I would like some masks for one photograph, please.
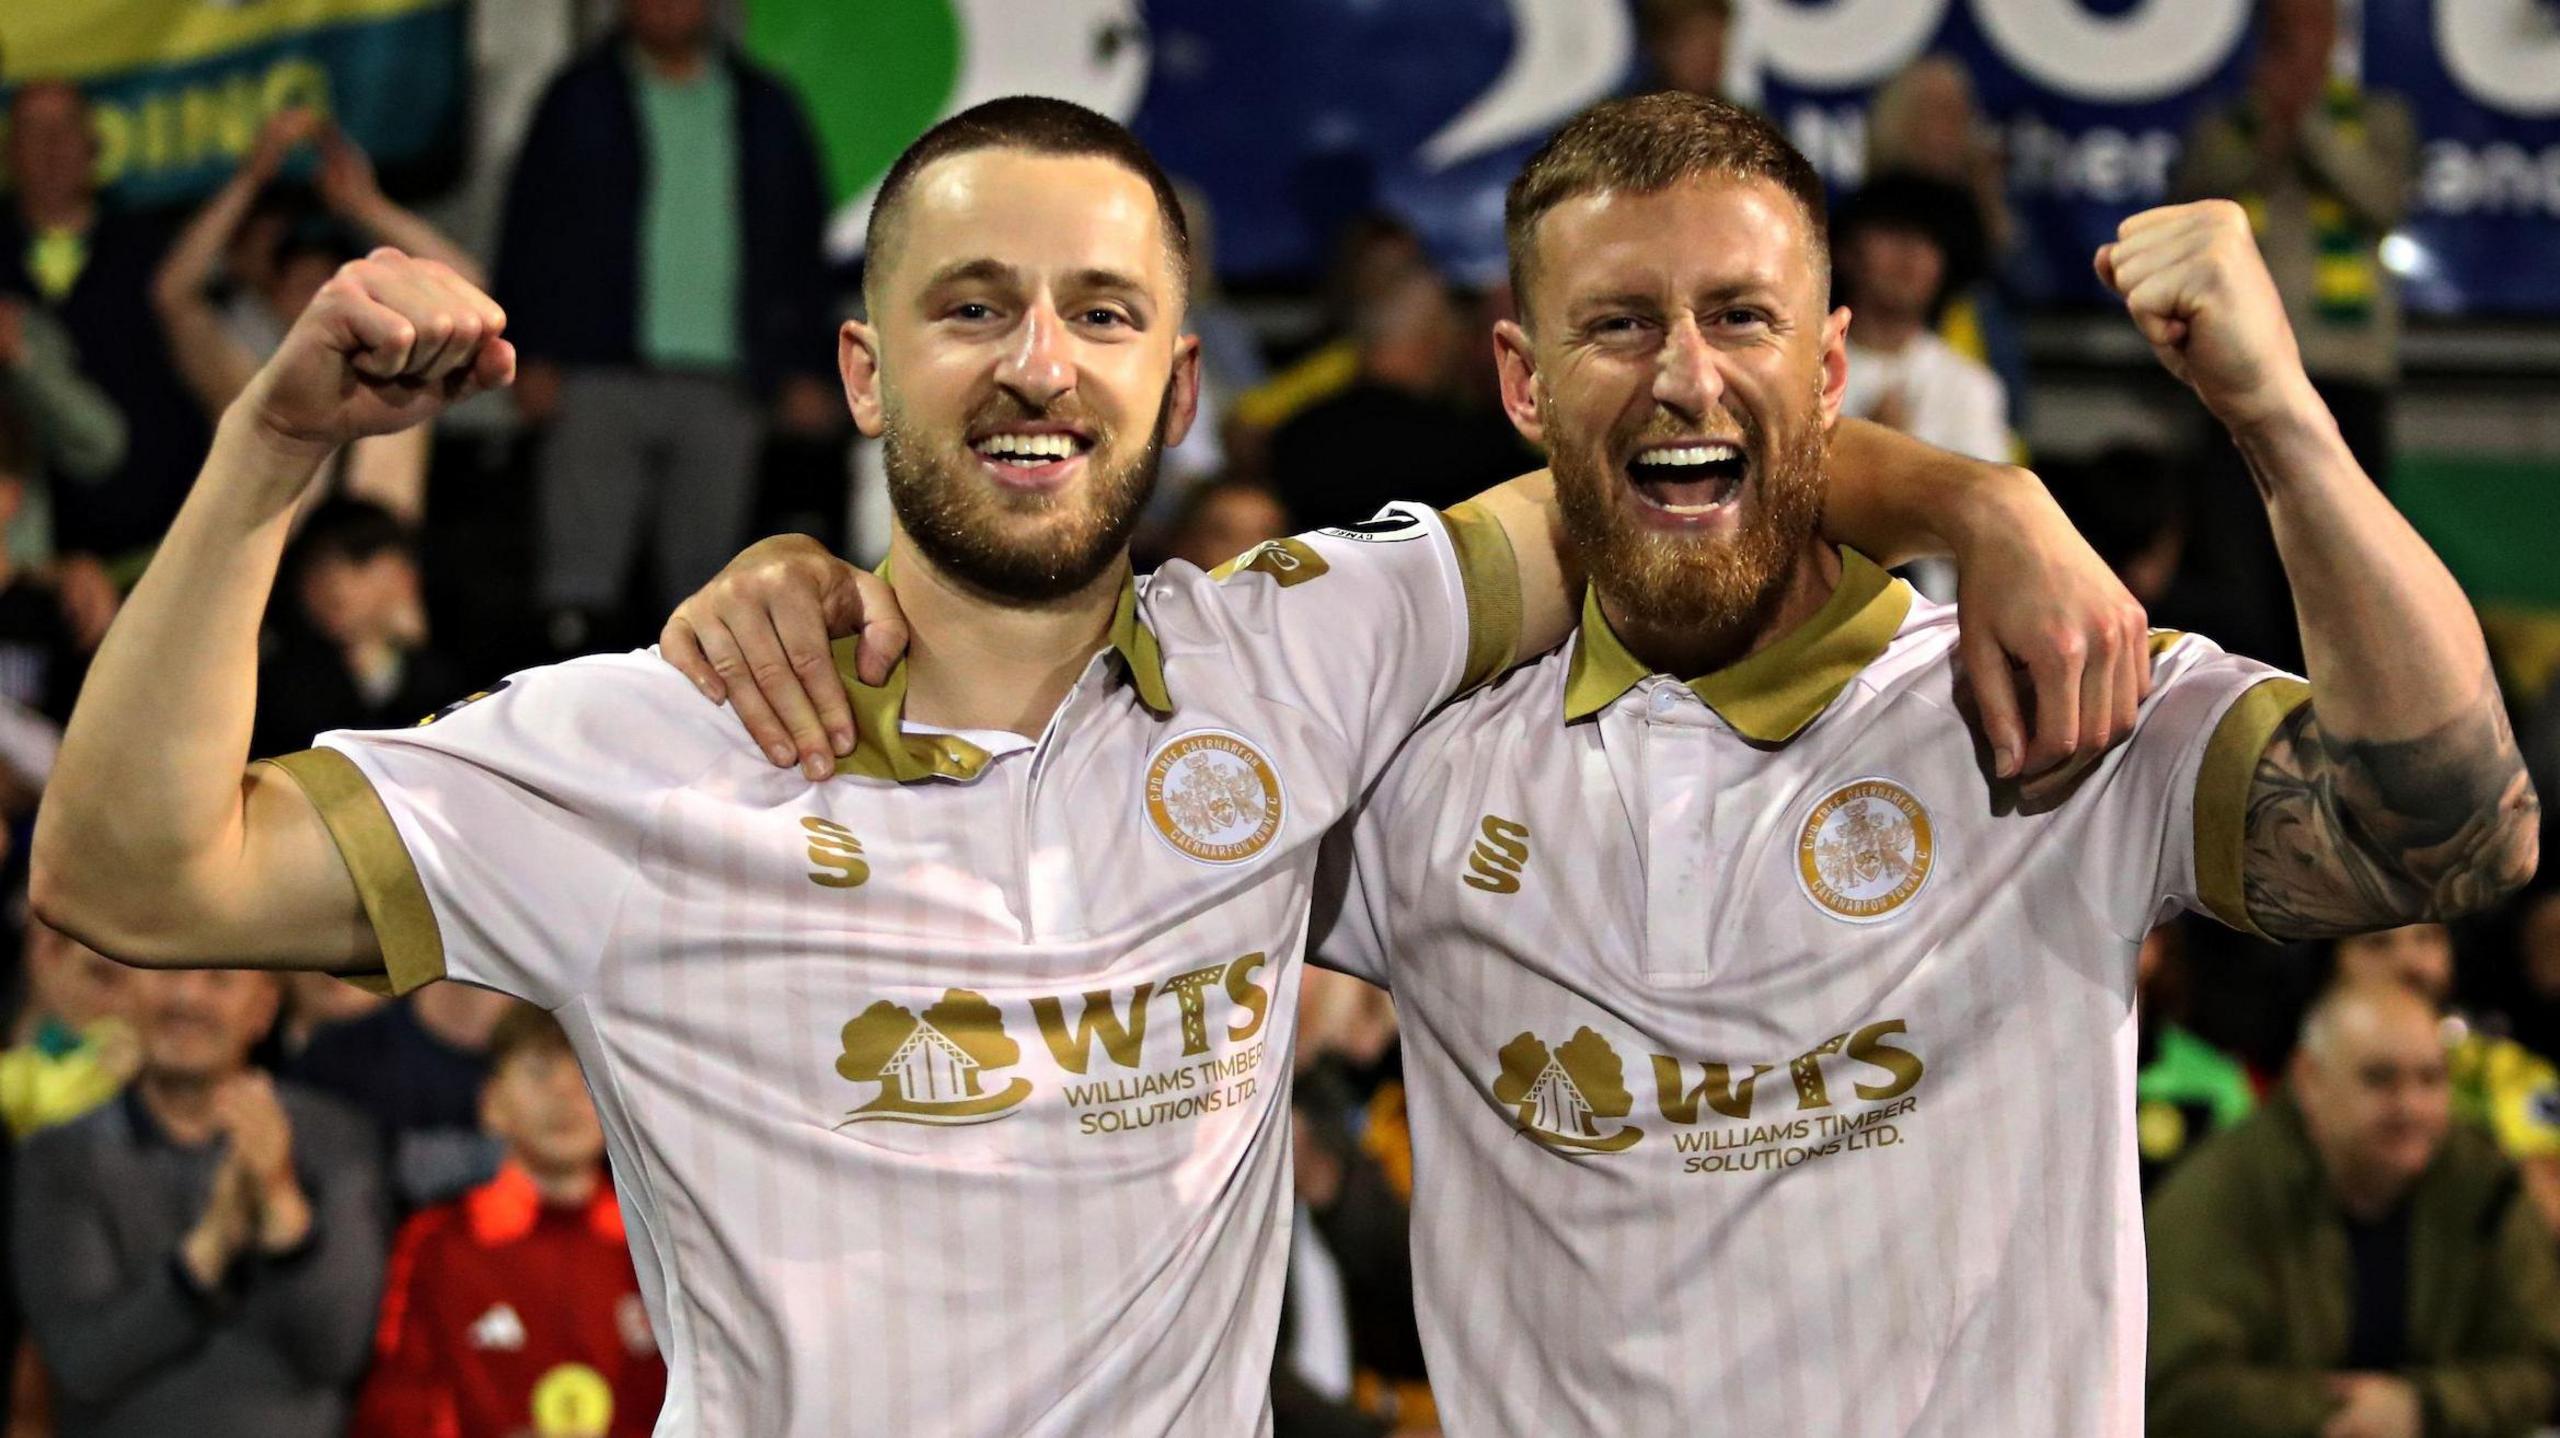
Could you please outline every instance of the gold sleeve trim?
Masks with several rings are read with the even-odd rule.
[[[311,749],[265,761],[285,773],[310,799],[343,857],[376,934],[385,965],[382,973],[349,977],[369,988],[401,995],[446,975],[440,929],[413,862],[383,802],[364,773],[346,755],[330,749]]]
[[[1468,610],[1468,639],[1465,664],[1457,692],[1463,694],[1492,680],[1511,665],[1519,644],[1522,619],[1521,587],[1517,561],[1509,538],[1498,518],[1473,503],[1463,503],[1443,514],[1460,569]]]
[[[2277,727],[2312,697],[2309,685],[2298,678],[2282,677],[2262,681],[2245,692],[2224,714],[2209,741],[2195,782],[2194,839],[2198,895],[2211,914],[2232,928],[2265,938],[2247,912],[2243,877],[2248,801],[2258,763]]]

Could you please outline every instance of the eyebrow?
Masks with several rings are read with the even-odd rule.
[[[988,282],[1006,282],[1015,279],[1017,274],[1014,268],[989,256],[949,263],[933,273],[925,285],[928,290],[955,283],[983,281]]]

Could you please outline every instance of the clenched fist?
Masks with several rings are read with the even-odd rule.
[[[355,439],[407,429],[480,391],[509,384],[515,368],[514,348],[501,337],[507,318],[494,301],[443,264],[384,248],[341,267],[312,300],[237,403],[269,440],[282,446],[321,455]]]
[[[2100,280],[2122,297],[2137,328],[2172,374],[2190,386],[2226,427],[2238,430],[2283,414],[2311,393],[2293,332],[2241,207],[2223,199],[2141,211],[2122,222],[2117,240],[2098,249],[2094,263]]]

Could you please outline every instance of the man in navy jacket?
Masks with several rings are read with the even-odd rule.
[[[842,417],[832,384],[833,328],[822,248],[825,203],[817,145],[789,88],[717,38],[704,0],[625,0],[626,25],[573,61],[549,86],[531,125],[510,186],[495,286],[523,360],[517,392],[528,419],[551,428],[540,474],[543,533],[539,598],[554,617],[554,643],[573,648],[586,642],[586,622],[616,606],[644,536],[653,540],[657,588],[670,606],[718,569],[740,537],[751,505],[756,461],[768,413],[795,430],[825,432]]]

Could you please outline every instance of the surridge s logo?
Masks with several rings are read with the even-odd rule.
[[[808,861],[824,872],[811,872],[807,876],[812,883],[825,887],[842,889],[857,887],[867,881],[871,872],[860,840],[845,826],[820,817],[811,816],[801,819],[801,828],[811,836],[806,852]]]
[[[1487,813],[1479,826],[1480,838],[1472,849],[1463,882],[1470,887],[1495,894],[1509,894],[1519,892],[1522,872],[1530,855],[1529,826]]]

